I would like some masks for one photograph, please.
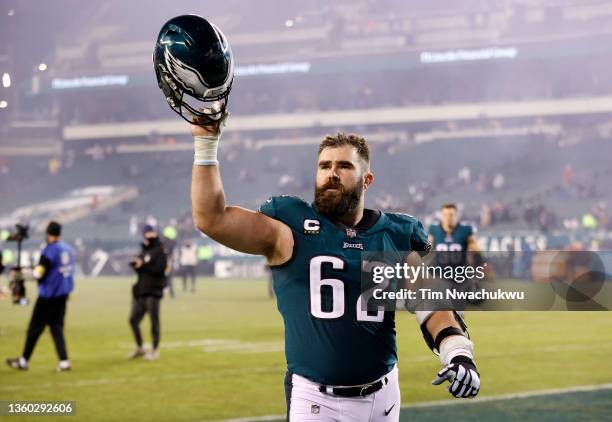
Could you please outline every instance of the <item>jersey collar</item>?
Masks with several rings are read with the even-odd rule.
[[[380,210],[364,209],[364,213],[362,218],[358,223],[358,224],[352,227],[345,225],[338,221],[332,220],[317,212],[312,204],[311,207],[319,216],[323,219],[339,230],[345,232],[350,238],[370,231],[371,232],[373,228],[378,226],[383,223],[383,214]]]

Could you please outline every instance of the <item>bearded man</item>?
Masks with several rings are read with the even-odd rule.
[[[271,269],[278,308],[284,320],[287,369],[285,387],[288,420],[355,421],[398,421],[401,407],[398,379],[395,316],[393,311],[368,312],[361,304],[361,256],[364,251],[391,251],[405,253],[426,253],[431,247],[421,222],[409,215],[383,212],[364,208],[365,193],[372,185],[374,177],[370,167],[370,151],[363,137],[341,133],[324,138],[318,149],[314,203],[309,203],[296,197],[282,196],[269,198],[257,211],[226,205],[217,158],[217,147],[226,116],[216,124],[190,126],[196,142],[192,182],[192,210],[196,226],[211,238],[233,249],[247,253],[263,255]],[[420,312],[416,315],[429,345],[438,352],[444,366],[434,384],[450,381],[449,391],[456,397],[473,397],[478,393],[480,382],[473,359],[472,344],[453,311]]]

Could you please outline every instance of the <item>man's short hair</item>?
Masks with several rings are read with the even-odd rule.
[[[443,204],[440,209],[442,210],[447,209],[452,209],[456,211],[457,211],[457,205],[454,203],[448,202]]]
[[[46,234],[59,237],[61,234],[62,226],[58,222],[52,221],[48,224],[48,225],[46,229]]]
[[[365,139],[364,138],[354,134],[347,134],[339,131],[336,135],[327,135],[320,144],[318,150],[319,156],[325,148],[334,148],[349,145],[355,148],[358,154],[366,163],[370,164],[370,155],[369,148]]]

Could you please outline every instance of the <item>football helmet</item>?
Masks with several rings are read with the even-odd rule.
[[[222,117],[226,108],[234,76],[234,61],[229,43],[223,33],[214,25],[202,17],[195,15],[181,15],[166,22],[160,30],[153,55],[153,62],[158,84],[171,108],[178,114],[190,123],[204,125],[212,124]]]

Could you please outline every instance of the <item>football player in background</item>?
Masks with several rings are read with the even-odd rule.
[[[452,203],[444,203],[440,209],[440,223],[430,226],[429,231],[429,239],[436,251],[448,251],[457,252],[458,260],[464,261],[467,256],[466,251],[479,252],[478,242],[475,235],[476,229],[471,225],[460,222],[458,218],[458,212],[456,204]]]
[[[457,206],[453,203],[444,203],[440,209],[440,223],[430,226],[429,231],[429,239],[435,251],[435,260],[438,265],[447,267],[466,266],[470,265],[475,266],[482,266],[484,262],[475,233],[477,229],[472,225],[464,223],[459,220]],[[480,289],[480,284],[476,278],[458,281],[454,280],[447,280],[455,283],[462,284],[462,288],[472,291]],[[483,302],[480,300],[469,300],[468,303],[477,304]],[[485,274],[489,274],[489,269],[485,266]]]
[[[340,133],[323,138],[317,154],[314,202],[310,203],[295,197],[285,196],[271,197],[256,211],[226,204],[219,168],[217,149],[227,115],[225,108],[233,74],[233,59],[227,41],[220,30],[202,18],[191,15],[173,18],[160,31],[154,59],[160,85],[170,106],[190,123],[195,147],[191,192],[193,217],[197,228],[219,243],[241,252],[264,256],[271,269],[278,308],[285,323],[285,351],[288,368],[285,383],[288,420],[296,421],[307,420],[398,421],[401,405],[398,378],[394,312],[379,311],[373,315],[361,308],[361,250],[427,252],[430,246],[422,224],[411,216],[364,209],[364,194],[374,180],[370,167],[370,153],[366,141],[358,136]],[[473,346],[452,311],[418,312],[417,317],[431,347],[438,351],[444,366],[434,384],[450,381],[449,391],[456,397],[473,397],[479,392],[480,381],[473,359]],[[218,99],[219,105],[198,110],[183,97],[193,100]]]

